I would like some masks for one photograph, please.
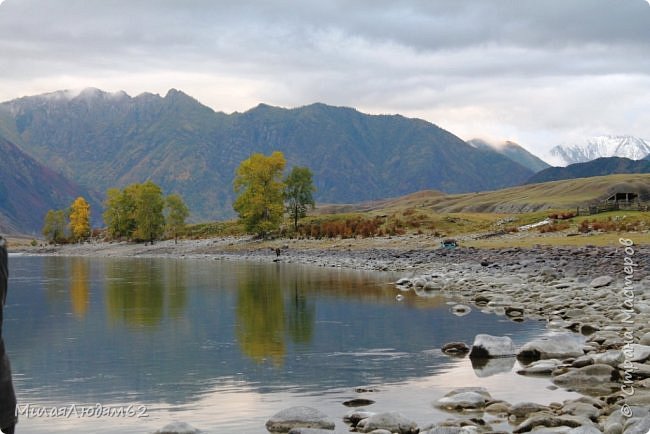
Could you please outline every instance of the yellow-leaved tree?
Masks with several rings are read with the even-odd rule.
[[[234,210],[238,213],[240,218],[244,223],[248,232],[253,232],[260,236],[265,236],[272,231],[277,230],[282,222],[284,210],[284,191],[285,185],[282,179],[282,175],[286,162],[282,152],[275,151],[269,157],[257,152],[241,163],[236,172],[234,183],[234,189],[238,196],[233,205]]]
[[[86,238],[90,236],[90,206],[86,200],[82,197],[78,197],[72,204],[70,210],[70,228],[74,240],[78,240]]]

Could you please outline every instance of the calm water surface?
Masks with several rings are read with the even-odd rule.
[[[468,359],[452,359],[438,352],[443,343],[460,340],[471,343],[477,333],[511,336],[518,345],[544,333],[543,324],[532,322],[516,323],[475,311],[463,318],[451,315],[447,298],[422,299],[409,292],[401,303],[395,300],[394,275],[292,265],[196,260],[71,258],[11,256],[10,261],[10,288],[5,314],[5,337],[20,405],[36,409],[77,405],[77,415],[83,406],[99,404],[107,408],[133,405],[133,410],[146,410],[146,417],[20,417],[19,433],[150,433],[175,420],[184,421],[211,433],[265,433],[264,423],[273,413],[292,405],[306,405],[319,408],[336,421],[338,434],[348,431],[341,419],[348,409],[341,402],[361,397],[377,401],[367,409],[378,411],[399,410],[422,425],[448,417],[430,404],[456,386],[485,385],[494,397],[511,401],[523,400],[544,403],[566,399],[571,393],[547,390],[548,380],[516,376],[513,363],[474,369]],[[355,387],[377,387],[376,393],[356,393]]]

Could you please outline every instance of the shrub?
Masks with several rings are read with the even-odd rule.
[[[542,233],[546,233],[555,232],[567,229],[569,228],[569,224],[567,223],[552,223],[547,225],[539,227],[539,232]]]
[[[354,238],[360,236],[365,238],[374,236],[383,235],[383,231],[380,228],[382,220],[379,216],[371,219],[362,217],[356,217],[343,220],[333,220],[320,222],[316,221],[299,225],[298,232],[300,236],[318,239],[323,238]]]
[[[578,232],[582,233],[586,233],[590,232],[589,220],[588,219],[584,219],[579,225],[578,228]]]

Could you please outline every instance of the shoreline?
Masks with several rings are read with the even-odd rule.
[[[536,427],[569,427],[564,432],[577,427],[584,429],[581,433],[602,432],[608,434],[637,433],[632,423],[638,414],[639,429],[650,423],[650,330],[650,247],[633,245],[566,247],[550,247],[482,249],[463,247],[448,250],[437,247],[434,238],[406,236],[391,238],[388,243],[363,240],[330,240],[323,242],[300,240],[255,241],[247,237],[232,237],[201,240],[164,241],[151,245],[124,243],[92,243],[20,250],[23,254],[95,257],[147,257],[277,262],[400,273],[402,278],[395,285],[395,292],[413,291],[419,296],[441,295],[452,296],[471,307],[515,321],[527,319],[545,321],[549,332],[561,336],[583,335],[585,340],[577,354],[569,351],[572,339],[559,340],[559,353],[526,366],[535,373],[548,376],[553,386],[581,392],[584,398],[543,406],[498,402],[491,399],[488,391],[475,390],[453,391],[445,403],[451,402],[450,427],[474,426],[481,432],[481,425],[471,420],[467,410],[483,411],[490,415],[490,423],[509,422],[515,432],[529,431]],[[454,392],[463,396],[464,392],[485,397],[477,400],[476,409],[463,403],[454,404]],[[431,433],[442,426],[427,426]],[[281,248],[281,255],[276,257],[275,248]],[[630,355],[630,344],[638,345]],[[633,418],[623,414],[630,408]]]

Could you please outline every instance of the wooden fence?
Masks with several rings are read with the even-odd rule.
[[[602,203],[591,205],[585,208],[578,207],[576,210],[576,216],[583,216],[592,215],[604,212],[619,210],[623,210],[648,211],[650,208],[649,203],[645,202],[602,202]]]

